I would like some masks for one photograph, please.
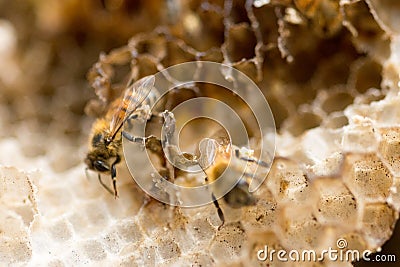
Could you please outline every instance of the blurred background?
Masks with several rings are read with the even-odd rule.
[[[81,146],[85,147],[87,135],[92,120],[87,120],[84,114],[84,108],[89,99],[94,98],[94,93],[86,79],[86,75],[91,66],[97,61],[101,52],[107,52],[114,48],[125,45],[130,37],[139,32],[151,30],[162,22],[163,17],[158,15],[158,1],[102,1],[98,0],[80,1],[71,0],[61,1],[12,1],[0,0],[0,86],[1,122],[9,127],[2,127],[1,136],[14,136],[23,142],[25,155],[33,157],[44,154],[56,146],[63,146],[70,150],[79,151]],[[66,164],[54,164],[61,170],[80,162],[82,155],[70,152],[71,158],[63,159]]]

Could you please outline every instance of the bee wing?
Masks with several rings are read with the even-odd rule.
[[[151,91],[154,87],[155,81],[155,75],[151,75],[143,78],[139,80],[132,84],[132,80],[129,81],[128,85],[122,100],[119,106],[113,116],[110,125],[110,129],[111,137],[113,138],[122,126],[124,122],[143,102],[147,97]]]

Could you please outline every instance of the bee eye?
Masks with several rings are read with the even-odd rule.
[[[94,162],[94,168],[99,171],[102,172],[109,171],[110,169],[106,163],[102,161],[98,160]]]

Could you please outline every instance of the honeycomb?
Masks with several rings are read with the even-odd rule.
[[[96,0],[10,1],[0,0],[0,126],[0,205],[3,211],[0,216],[0,261],[2,265],[61,266],[77,265],[176,266],[186,265],[201,266],[271,266],[292,265],[285,262],[257,260],[257,252],[265,246],[277,250],[310,249],[321,251],[329,247],[336,248],[338,239],[345,238],[348,243],[346,249],[378,251],[392,235],[400,210],[400,33],[399,22],[400,6],[397,1],[359,0],[340,1],[328,0],[228,0],[152,1]],[[129,73],[133,73],[137,79],[176,64],[195,60],[204,60],[220,62],[240,70],[256,82],[268,101],[273,113],[277,129],[275,159],[263,185],[255,192],[256,204],[235,210],[219,200],[226,219],[225,225],[219,229],[220,222],[214,206],[208,205],[193,209],[173,207],[151,199],[135,184],[123,163],[118,169],[119,196],[117,200],[100,186],[95,175],[86,176],[83,159],[87,150],[87,137],[94,118],[103,115],[108,104],[120,94]],[[351,262],[332,262],[326,259],[319,262],[292,262],[297,266],[351,266]]]

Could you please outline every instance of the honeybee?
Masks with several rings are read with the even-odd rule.
[[[225,222],[224,214],[215,196],[223,195],[222,198],[226,204],[233,208],[239,208],[256,204],[256,199],[249,190],[250,181],[254,178],[258,179],[259,177],[255,177],[255,173],[243,172],[246,170],[254,170],[255,167],[262,167],[268,170],[271,165],[253,156],[253,151],[246,148],[240,148],[230,143],[230,139],[227,133],[223,130],[219,130],[209,138],[204,139],[200,142],[199,147],[200,157],[186,153],[182,155],[173,140],[175,129],[175,119],[173,114],[167,110],[162,113],[164,121],[168,122],[161,143],[166,152],[170,154],[169,157],[174,163],[184,167],[199,165],[205,176],[205,182],[210,183],[216,181],[231,165],[227,178],[233,179],[239,175],[241,178],[228,193],[222,192],[221,189],[214,185],[211,190],[211,197],[221,221],[219,228],[223,226]]]
[[[232,165],[229,175],[235,176],[240,175],[240,179],[232,189],[222,197],[223,201],[232,208],[236,209],[248,206],[255,205],[257,200],[249,190],[250,181],[254,178],[254,174],[242,171],[246,169],[246,168],[258,166],[266,168],[269,168],[269,164],[254,157],[251,150],[244,148],[239,148],[231,144],[219,143],[219,147],[213,164],[203,171],[206,173],[206,182],[212,182],[218,180],[231,163]],[[221,228],[224,224],[225,220],[223,212],[217,200],[214,195],[214,193],[218,193],[219,188],[214,185],[212,196],[213,203],[217,209],[218,215],[221,221]]]
[[[156,100],[157,91],[154,87],[155,80],[155,76],[147,76],[134,83],[132,79],[129,81],[126,89],[121,96],[111,103],[104,117],[98,119],[94,122],[89,139],[89,150],[85,159],[87,169],[93,170],[97,172],[99,181],[104,188],[116,197],[118,196],[116,182],[117,173],[116,172],[116,165],[123,159],[122,146],[122,136],[133,142],[143,143],[145,138],[132,136],[128,133],[122,130],[125,121],[129,122],[134,119],[149,120],[151,116],[150,107]],[[101,175],[102,173],[111,175],[113,186],[113,191],[101,181]]]

